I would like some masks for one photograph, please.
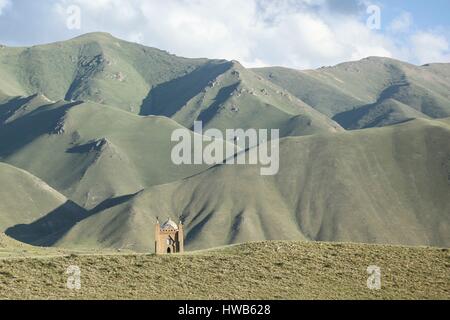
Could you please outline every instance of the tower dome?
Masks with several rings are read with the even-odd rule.
[[[163,225],[162,223],[161,229],[164,230],[170,229],[177,230],[178,230],[178,226],[175,222],[170,219],[168,219]]]

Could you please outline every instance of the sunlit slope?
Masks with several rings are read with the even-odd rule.
[[[342,109],[351,108],[364,104],[371,99],[367,98],[364,99],[355,95],[354,93],[346,91],[337,84],[327,81],[315,74],[321,71],[303,71],[280,67],[268,67],[266,68],[254,69],[253,71],[268,80],[276,84],[310,105],[319,111],[331,117],[338,113],[342,112]]]
[[[322,113],[332,117],[347,128],[362,128],[396,123],[408,120],[412,114],[415,118],[442,118],[450,116],[450,69],[448,64],[434,64],[422,66],[416,66],[396,60],[385,58],[371,57],[360,61],[343,63],[333,67],[326,67],[315,70],[300,71],[283,68],[270,68],[256,69],[255,71],[276,84],[284,88]],[[408,106],[416,111],[414,114],[408,113],[401,117],[392,117],[392,110],[385,107],[386,101],[393,101]],[[376,108],[378,111],[364,115],[367,120],[361,121],[359,114],[369,107]],[[385,112],[379,112],[382,108]]]
[[[68,225],[72,226],[77,221],[86,217],[84,210],[72,203],[66,198],[41,180],[30,174],[22,170],[0,162],[0,232],[4,232],[10,228],[19,225],[26,225],[31,224],[49,215],[52,215],[52,224],[41,225],[39,230],[35,230],[37,236],[48,236],[58,231]],[[25,240],[31,240],[24,232],[20,236]],[[1,243],[4,243],[2,235]]]
[[[47,256],[51,255],[52,256],[64,254],[64,250],[59,248],[47,248],[34,246],[15,240],[12,238],[1,232],[0,233],[0,259],[11,258],[26,258]],[[17,264],[14,265],[17,266]]]
[[[64,99],[69,100],[89,100],[95,102],[108,104],[135,113],[139,113],[141,104],[152,87],[164,82],[172,80],[190,72],[207,61],[206,59],[190,59],[180,58],[160,50],[120,40],[105,33],[91,33],[71,40],[26,48],[11,48],[5,47],[0,50],[0,87],[6,94],[11,96],[22,95],[26,96],[37,93],[41,93],[54,100]]]
[[[15,256],[24,256],[32,252],[38,252],[42,251],[44,252],[48,250],[50,252],[53,250],[51,249],[42,249],[20,242],[9,237],[5,233],[0,232],[0,258]],[[52,249],[57,251],[59,249]]]
[[[53,253],[51,257],[24,257],[20,259],[0,259],[0,299],[6,299],[215,299],[433,299],[448,299],[448,280],[450,276],[448,265],[449,249],[387,246],[352,244],[289,242],[259,242],[176,255],[165,256],[118,254],[87,254]],[[71,265],[81,266],[81,290],[68,290],[66,269]],[[367,267],[376,264],[381,270],[381,290],[370,290],[367,286],[368,276]]]
[[[0,250],[6,250],[17,249],[21,247],[27,247],[27,245],[19,242],[9,237],[3,233],[0,233]]]
[[[0,91],[0,102],[2,102],[8,99],[8,97],[1,89]]]
[[[301,127],[286,130],[283,134],[304,134],[324,130],[333,130],[339,127],[336,123],[314,111],[305,104],[271,83],[263,81],[237,63],[218,60],[180,58],[159,50],[120,40],[103,33],[92,33],[67,41],[27,48],[3,48],[0,52],[0,88],[10,96],[28,96],[38,92],[53,100],[86,100],[116,107],[132,113],[147,115],[163,115],[173,118],[189,128],[195,120],[201,120],[219,128],[279,128],[292,117],[302,115],[305,119],[296,123]],[[242,80],[239,74],[245,74]],[[258,117],[253,116],[258,110]]]
[[[157,217],[177,219],[181,216],[187,229],[186,242],[188,249],[199,249],[246,241],[274,239],[309,240],[444,246],[450,246],[450,143],[450,120],[418,120],[396,126],[337,134],[330,134],[283,139],[280,148],[280,173],[273,177],[261,177],[258,166],[218,166],[194,177],[171,184],[151,188],[136,195],[116,206],[98,213],[79,223],[58,242],[60,246],[129,248],[145,251],[153,250],[153,226]]]
[[[4,166],[1,188],[7,195],[0,205],[7,209],[0,216],[1,227],[13,238],[33,244],[102,248],[126,248],[145,251],[153,249],[153,225],[156,217],[182,218],[186,222],[187,235],[186,244],[189,249],[205,248],[248,241],[271,239],[343,241],[449,246],[449,140],[450,92],[450,64],[431,64],[420,67],[387,58],[370,58],[315,70],[299,71],[281,68],[247,69],[235,61],[180,58],[163,51],[120,40],[103,33],[92,33],[67,41],[27,48],[0,48],[0,161],[30,173]],[[275,177],[261,177],[259,166],[237,166],[175,165],[171,158],[173,131],[184,127],[191,128],[196,120],[203,120],[204,128],[281,129],[281,172]],[[63,202],[57,205],[49,200],[48,194],[28,187],[33,176],[46,182]],[[345,132],[344,128],[349,129],[380,127],[384,128]],[[68,218],[73,210],[77,219]]]
[[[333,118],[350,129],[389,125],[415,118],[441,118],[450,116],[450,70],[448,64],[432,64],[419,67],[393,59],[372,57],[360,61],[343,63],[333,67],[326,67],[315,70],[300,71],[277,67],[248,70],[235,61],[181,58],[160,50],[121,40],[105,33],[90,33],[71,40],[26,48],[15,48],[3,47],[0,51],[0,101],[3,96],[26,96],[41,94],[50,100],[88,101],[111,106],[136,114],[167,116],[189,128],[195,120],[203,120],[207,127],[228,128],[280,128],[282,136],[307,135],[322,132],[343,130],[336,123],[327,117]],[[407,112],[385,107],[393,101],[409,107],[416,112]],[[368,108],[376,108],[375,112],[363,112]]]
[[[162,85],[153,89],[143,105],[142,114],[164,115],[173,119],[191,129],[195,120],[204,122],[205,128],[217,128],[221,130],[232,128],[280,129],[281,136],[296,135],[308,135],[320,132],[335,132],[342,131],[341,127],[329,118],[318,112],[291,94],[251,71],[246,69],[237,62],[233,61],[211,65],[211,63],[180,79]]]
[[[203,165],[175,166],[171,159],[171,152],[174,145],[171,141],[173,131],[182,127],[172,120],[161,117],[142,117],[114,108],[89,102],[85,103],[76,102],[72,103],[62,102],[50,103],[37,107],[32,103],[26,103],[20,108],[8,104],[0,107],[0,117],[5,122],[0,128],[0,157],[4,161],[26,170],[37,176],[62,193],[83,206],[91,208],[109,198],[137,192],[146,187],[174,181],[190,176],[207,168]],[[24,99],[33,103],[38,97]],[[2,114],[2,109],[13,110]]]
[[[181,58],[160,50],[124,41],[103,33],[91,33],[71,40],[26,48],[11,48],[5,47],[0,50],[0,88],[6,96],[26,96],[41,94],[51,100],[88,101],[119,108],[130,113],[145,115],[159,115],[171,118],[190,129],[196,119],[203,121],[207,127],[220,129],[233,128],[249,128],[280,129],[283,136],[292,135],[306,135],[318,132],[337,131],[343,130],[337,123],[324,116],[281,88],[246,69],[237,62],[218,60]]]

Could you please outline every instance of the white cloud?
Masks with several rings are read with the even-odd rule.
[[[82,8],[82,31],[108,31],[119,37],[168,50],[179,55],[191,57],[203,57],[233,59],[241,61],[245,66],[282,65],[303,68],[334,64],[346,60],[360,58],[370,55],[393,56],[392,46],[388,40],[367,28],[363,19],[354,14],[360,0],[346,0],[348,10],[340,10],[338,19],[329,0],[312,1],[308,0],[224,0],[220,1],[200,0],[174,0],[170,1],[150,0],[58,0],[58,6],[77,4]]]
[[[0,0],[0,15],[2,15],[4,9],[11,5],[11,4],[10,0]]]
[[[407,12],[403,12],[397,17],[392,21],[388,29],[392,32],[397,33],[405,33],[409,31],[413,23],[413,17],[411,13]]]
[[[420,45],[425,41],[418,36],[411,39],[411,31],[402,33],[392,31],[406,30],[413,20],[400,16],[391,25],[393,29],[371,30],[365,25],[368,17],[366,12],[367,0],[223,0],[219,1],[201,0],[172,0],[168,1],[152,0],[50,0],[39,3],[25,1],[14,3],[14,8],[20,15],[5,15],[0,21],[0,36],[2,42],[26,45],[65,39],[89,32],[98,31],[110,32],[117,37],[166,50],[181,56],[194,57],[222,58],[230,60],[239,60],[247,67],[277,65],[304,69],[336,64],[344,61],[360,59],[369,56],[386,56],[421,63],[428,58],[446,58],[445,47],[442,40],[429,44],[434,48],[432,56]],[[69,5],[79,5],[81,10],[81,30],[66,29],[67,9]],[[34,14],[46,15],[47,19],[36,22],[30,18]],[[5,26],[12,31],[3,33]],[[22,24],[25,19],[31,23]],[[20,24],[17,28],[9,27]]]
[[[433,33],[434,32],[422,32],[422,31],[415,34],[411,37],[411,49],[415,59],[421,64],[433,62],[450,62],[450,47],[449,40],[445,36]]]

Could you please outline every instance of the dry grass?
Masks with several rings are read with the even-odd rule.
[[[450,255],[448,249],[403,247],[345,244],[286,242],[261,242],[221,248],[182,255],[166,256],[117,254],[103,255],[91,254],[87,255],[73,254],[64,256],[12,257],[0,259],[0,298],[5,299],[450,299]],[[65,272],[69,265],[78,265],[81,269],[82,288],[78,291],[66,289],[67,276]],[[368,276],[366,270],[369,265],[376,265],[382,268],[382,289],[378,291],[369,290],[366,284]]]

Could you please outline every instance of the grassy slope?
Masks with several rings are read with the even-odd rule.
[[[120,40],[104,33],[91,33],[68,41],[36,46],[28,48],[10,48],[6,47],[0,50],[0,86],[5,93],[12,96],[42,93],[54,100],[64,99],[71,100],[88,100],[108,104],[135,113],[140,113],[139,107],[151,88],[163,82],[177,78],[193,70],[207,61],[206,59],[187,59],[174,56],[163,51]]]
[[[166,185],[151,188],[132,197],[119,205],[100,212],[79,223],[57,243],[62,246],[127,248],[142,251],[152,250],[154,218],[170,216],[175,220],[181,214],[185,221],[187,232],[186,242],[189,249],[207,248],[233,243],[260,240],[301,240],[305,239],[327,241],[446,246],[450,245],[449,197],[450,193],[450,124],[450,120],[418,120],[391,127],[334,134],[283,139],[280,148],[280,173],[273,177],[261,177],[258,166],[218,166],[192,178]]]
[[[449,277],[450,257],[448,249],[415,248],[365,245],[289,242],[253,243],[201,252],[195,252],[177,256],[125,255],[71,255],[55,257],[0,259],[0,298],[41,299],[450,299]],[[80,266],[82,288],[79,292],[66,289],[66,269],[71,265]],[[369,290],[366,285],[368,276],[366,269],[372,265],[380,266],[382,274],[382,289],[378,291]]]
[[[331,117],[340,112],[344,108],[349,108],[358,106],[365,103],[368,99],[364,99],[344,90],[340,86],[327,82],[323,79],[314,76],[313,72],[308,72],[280,67],[270,67],[266,68],[254,69],[253,71],[270,81],[278,85],[319,111]]]
[[[13,239],[9,237],[3,233],[0,233],[0,258],[17,258],[19,257],[26,258],[44,256],[58,256],[64,254],[65,250],[54,248],[42,248],[26,244]]]
[[[300,135],[329,130],[342,130],[338,124],[315,111],[305,104],[273,84],[264,80],[234,63],[222,60],[188,59],[174,56],[163,51],[120,40],[103,33],[92,33],[67,41],[27,48],[3,48],[0,52],[0,88],[7,94],[14,96],[41,93],[53,100],[83,100],[113,106],[135,114],[150,115],[161,115],[170,117],[190,128],[195,119],[202,120],[219,129],[230,128],[288,128],[283,131],[283,135]],[[244,79],[239,78],[239,73],[245,74]],[[245,91],[241,98],[237,91]],[[211,89],[213,81],[218,85]],[[293,117],[302,116],[301,121]]]
[[[408,113],[401,117],[390,117],[392,110],[384,106],[384,112],[379,114],[386,100],[395,100],[399,103],[404,104],[415,110],[414,117],[424,117],[440,118],[450,116],[450,88],[448,81],[450,74],[449,66],[445,64],[418,67],[392,59],[372,57],[355,62],[350,62],[331,67],[307,71],[299,71],[282,68],[270,68],[256,69],[255,71],[271,81],[286,89],[321,112],[331,117],[339,116],[336,120],[347,128],[363,128],[367,126],[375,126],[400,122],[409,118],[412,114]],[[366,113],[358,109],[367,107],[378,108],[377,112]],[[366,120],[361,121],[361,113],[363,113]]]
[[[174,121],[164,117],[152,116],[140,116],[115,108],[91,102],[76,102],[70,103],[63,101],[54,102],[42,94],[26,97],[4,99],[0,107],[0,159],[28,171],[44,180],[59,191],[79,204],[90,209],[109,198],[134,193],[148,187],[182,179],[207,169],[207,166],[176,166],[171,163],[170,153],[175,143],[171,143],[171,133],[182,126]],[[283,111],[278,112],[284,116],[276,120],[275,112],[269,122],[265,117],[255,117],[255,111],[248,114],[249,120],[245,128],[254,126],[266,128],[279,127],[270,121],[276,121],[283,129],[282,134],[309,134],[323,130],[327,132],[335,130],[331,121],[311,108],[315,121],[308,116],[289,116]],[[239,123],[234,120],[218,120],[220,113],[211,122],[221,128],[230,128]]]
[[[56,231],[67,223],[72,223],[86,217],[83,210],[75,205],[70,203],[68,199],[49,186],[41,180],[22,170],[0,162],[0,232],[4,232],[7,228],[21,224],[30,224],[42,218],[51,212],[57,219],[53,225],[46,226],[42,231],[46,234],[50,234]]]
[[[217,128],[221,130],[232,128],[280,129],[281,136],[296,135],[307,135],[319,132],[342,131],[340,126],[284,90],[243,67],[238,62],[224,62],[218,65],[205,67],[181,79],[168,83],[156,88],[151,92],[143,113],[168,116],[187,127],[192,127],[195,120],[203,121],[205,128]],[[173,92],[181,93],[175,96]]]
[[[15,240],[9,237],[3,233],[0,233],[0,249],[3,250],[14,250],[22,247],[23,248],[33,248],[33,246],[28,245]]]
[[[336,116],[335,120],[342,124],[342,125],[348,129],[368,128],[377,127],[381,127],[403,122],[413,119],[428,119],[431,118],[407,105],[400,102],[394,99],[388,99],[353,110],[341,113]]]
[[[279,87],[234,62],[178,58],[158,50],[122,41],[105,34],[88,34],[66,42],[28,48],[1,48],[0,54],[0,160],[27,170],[71,198],[90,209],[107,199],[129,194],[128,198],[116,199],[94,211],[95,215],[77,226],[61,240],[61,244],[125,247],[147,250],[153,235],[147,230],[157,216],[185,214],[188,224],[188,243],[193,249],[250,240],[277,239],[282,229],[284,238],[293,239],[344,240],[417,244],[448,244],[448,238],[448,205],[442,201],[448,197],[448,122],[416,122],[387,130],[323,135],[282,140],[282,174],[277,178],[261,178],[256,167],[233,168],[217,167],[190,179],[152,188],[135,196],[130,195],[142,189],[182,179],[202,171],[207,167],[178,167],[170,164],[170,133],[181,126],[167,118],[138,116],[133,113],[166,115],[189,127],[194,119],[202,119],[211,127],[245,127],[282,128],[282,135],[307,135],[320,132],[343,131],[335,123]],[[374,105],[359,108],[349,114],[359,127],[389,124],[426,113],[433,117],[446,115],[448,92],[448,68],[447,64],[416,67],[388,59],[369,58],[358,62],[307,72],[290,71],[282,84],[293,93],[325,113],[332,115],[349,105],[377,101]],[[90,100],[100,102],[52,102],[61,98]],[[5,95],[26,95],[41,92],[31,97],[9,98]],[[404,226],[406,233],[394,234],[395,228]],[[216,229],[224,225],[225,234],[217,235]],[[395,217],[392,225],[385,222]]]
[[[0,107],[0,120],[2,116],[2,109],[14,111],[3,113],[6,123],[0,127],[0,157],[4,161],[26,170],[43,179],[52,186],[81,205],[90,209],[106,199],[137,192],[146,187],[178,180],[192,175],[206,169],[208,166],[174,166],[171,160],[171,150],[174,143],[170,142],[172,131],[182,127],[168,118],[158,117],[142,117],[114,108],[90,102],[69,104],[65,102],[49,103],[35,108],[36,97],[21,103],[23,107],[19,108],[13,102]]]

